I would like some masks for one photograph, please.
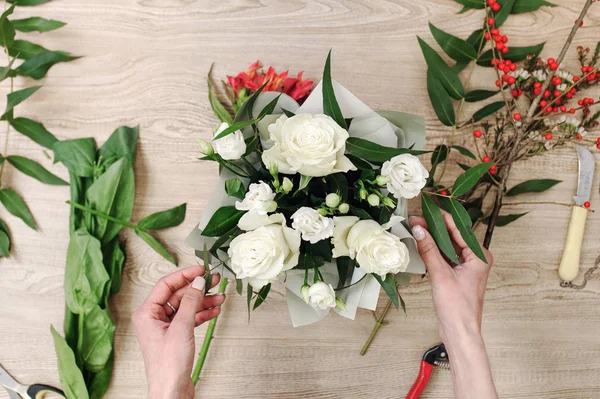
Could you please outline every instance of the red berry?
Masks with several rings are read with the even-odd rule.
[[[498,12],[501,8],[500,4],[496,3],[494,3],[491,7],[494,12]]]
[[[589,208],[591,205],[592,204],[588,201],[586,201],[585,203],[584,201],[584,206],[585,208]]]
[[[497,2],[496,0],[487,0],[487,4],[491,6]]]
[[[518,97],[519,95],[519,91],[516,89],[512,89],[511,93],[513,97]]]
[[[549,65],[550,69],[554,71],[558,69],[559,65],[555,63],[553,63]]]
[[[549,90],[545,90],[543,96],[545,98],[546,98],[550,97],[551,93]]]
[[[598,143],[600,143],[600,137],[598,137],[597,140]]]
[[[440,193],[442,195],[448,196],[446,195],[448,195],[448,191],[444,190],[443,189]]]
[[[574,108],[570,108],[569,111],[569,113],[574,114],[576,112]]]
[[[551,140],[553,137],[551,133],[547,133],[545,136],[546,141],[547,140]]]
[[[504,43],[508,42],[508,39],[506,35],[504,35],[501,37],[501,41]]]
[[[507,79],[508,83],[511,85],[515,83],[516,79],[514,77],[510,76]]]
[[[548,113],[552,112],[552,108],[553,107],[549,106],[545,109],[545,111],[543,112]]]
[[[504,43],[500,42],[496,42],[495,46],[498,50],[502,51],[502,48],[503,50],[505,46]]]
[[[549,58],[547,62],[549,63],[547,64],[552,64],[556,63],[556,60],[553,58]]]
[[[519,121],[521,120],[521,116],[520,113],[515,113],[513,116],[514,120]]]
[[[597,143],[596,147],[598,147],[596,148],[600,150],[600,143]]]
[[[497,65],[498,69],[504,71],[506,67],[506,64],[503,62],[499,62]]]
[[[504,54],[508,53],[509,49],[508,47],[505,47],[501,49],[501,52]]]
[[[491,30],[491,34],[494,35],[498,35],[499,33],[499,29],[496,28],[492,28]]]
[[[479,130],[475,130],[474,132],[474,136],[477,138],[481,138],[482,136],[482,132]]]
[[[517,67],[517,65],[515,64],[511,64],[510,66],[510,70],[512,71],[516,71]]]
[[[541,100],[539,103],[540,106],[542,107],[546,107],[547,103],[547,101],[545,100]]]
[[[574,76],[573,79],[574,82],[578,82],[580,79],[580,77],[578,76]]]
[[[577,104],[581,106],[583,106],[583,104],[584,104],[582,99],[581,99],[577,101]]]
[[[583,138],[581,134],[577,133],[579,134],[576,134],[576,138],[578,139],[582,139]]]
[[[566,106],[564,105],[563,104],[560,108],[561,112],[566,112],[567,110]]]
[[[556,76],[552,78],[552,84],[556,86],[560,85],[562,81],[563,80],[559,77]]]
[[[560,91],[556,90],[553,91],[553,96],[556,97],[560,97],[562,93]]]
[[[534,88],[538,89],[542,87],[542,83],[540,82],[535,82],[534,84]]]
[[[492,159],[488,156],[484,156],[483,159],[482,159],[484,163],[490,162],[491,160]]]
[[[566,98],[568,99],[572,99],[573,95],[571,92],[567,92],[565,95]]]
[[[495,18],[489,17],[487,19],[487,24],[491,26],[494,25],[495,22],[494,19]]]
[[[499,80],[496,80],[495,83],[496,87],[500,87],[500,83]]]
[[[554,113],[557,113],[559,110],[559,108],[557,107],[555,107],[552,109]]]
[[[490,38],[490,34],[489,32],[485,32],[484,35],[485,39],[489,41],[491,37]]]
[[[536,96],[541,94],[541,89],[534,89],[534,93]]]

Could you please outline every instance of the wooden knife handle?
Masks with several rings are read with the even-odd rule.
[[[588,211],[584,208],[577,206],[573,207],[567,233],[564,250],[558,272],[562,281],[573,281],[577,276],[579,272],[581,249],[584,235],[586,219],[587,219]]]

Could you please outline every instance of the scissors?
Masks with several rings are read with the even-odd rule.
[[[50,392],[58,394],[65,398],[66,398],[64,392],[54,387],[42,384],[35,384],[27,386],[19,383],[0,365],[0,386],[4,387],[7,391],[10,399],[41,399],[45,394]]]
[[[445,344],[440,344],[426,351],[421,362],[420,370],[418,376],[406,397],[406,399],[418,399],[428,382],[434,368],[446,369],[450,369],[450,364],[448,358],[448,354],[444,345]]]

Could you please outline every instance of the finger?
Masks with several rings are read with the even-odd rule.
[[[185,287],[174,292],[168,300],[168,303],[172,305],[176,310],[180,308],[181,301],[185,292]],[[218,274],[212,274],[212,281],[211,286],[209,289],[214,287],[219,284],[221,276]],[[169,305],[165,303],[163,307],[167,316],[171,317],[174,313],[173,309]],[[206,308],[210,306],[204,306]]]
[[[195,325],[195,315],[203,309],[203,305],[205,290],[205,278],[198,276],[194,280],[190,286],[186,287],[181,302],[180,306],[175,315],[171,324],[171,328],[177,333],[184,334],[186,337],[193,333],[193,329]]]
[[[191,266],[193,267],[184,268],[161,278],[157,283],[148,296],[145,302],[152,304],[156,304],[163,306],[176,291],[186,286],[198,276],[204,275],[204,266]]]
[[[416,218],[411,218],[410,223],[413,227],[412,231],[417,243],[418,249],[421,256],[432,279],[441,278],[449,274],[452,270],[449,264],[445,261],[440,252],[438,247],[430,233],[423,227],[420,220]]]
[[[220,313],[222,308],[218,307],[212,307],[214,308],[207,309],[200,312],[196,314],[195,319],[195,325],[196,327],[204,323],[205,322],[217,317]]]
[[[463,238],[454,221],[451,215],[447,212],[442,209],[442,215],[446,225],[448,231],[454,243],[458,246],[460,250],[456,252],[461,253],[464,248],[468,248],[468,246]]]

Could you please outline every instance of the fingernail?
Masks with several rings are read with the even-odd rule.
[[[196,277],[192,283],[192,288],[202,291],[205,287],[205,280],[203,277],[199,276],[197,277]]]
[[[412,228],[412,233],[414,237],[417,241],[421,241],[421,240],[425,239],[426,233],[425,235],[425,231],[422,226],[418,225],[417,225]]]

